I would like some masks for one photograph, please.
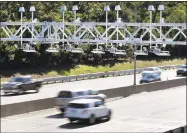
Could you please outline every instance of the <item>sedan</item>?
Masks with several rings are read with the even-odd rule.
[[[140,81],[140,84],[145,83],[153,82],[156,81],[161,81],[161,78],[159,74],[155,74],[153,73],[151,74],[143,75]]]
[[[178,75],[187,76],[187,65],[182,65],[178,67],[177,72],[177,77]]]

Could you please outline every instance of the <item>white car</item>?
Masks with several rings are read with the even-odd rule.
[[[81,99],[77,100],[70,101],[66,109],[65,115],[66,119],[67,117],[72,124],[73,121],[80,120],[87,121],[90,125],[95,123],[97,119],[98,119],[106,118],[106,120],[110,120],[112,113],[111,109],[105,106],[103,101],[98,99]]]
[[[92,99],[99,99],[103,101],[104,102],[107,97],[105,97],[107,96],[103,94],[98,92],[99,91],[91,90],[82,90],[74,89],[76,90],[66,91],[64,90],[59,92],[58,96],[55,99],[55,104],[56,108],[62,112],[63,114],[64,112],[66,107],[69,102],[76,99],[82,99],[80,98],[87,99],[85,98],[89,99],[91,98]]]
[[[155,74],[161,76],[162,70],[160,68],[156,67],[148,67],[147,69],[146,67],[142,73],[142,76],[149,74]]]

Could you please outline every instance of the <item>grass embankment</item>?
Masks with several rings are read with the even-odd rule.
[[[12,70],[0,72],[2,76],[1,82],[5,82],[9,80],[13,75],[17,76],[24,75],[30,75],[34,78],[42,78],[60,76],[77,75],[82,74],[93,73],[109,71],[124,70],[129,69],[133,69],[133,61],[132,63],[128,62],[123,62],[125,63],[117,63],[112,65],[94,66],[82,65],[78,65],[73,68],[66,69],[62,68],[55,69],[28,69],[16,71],[17,70]],[[175,60],[159,61],[137,61],[137,68],[142,68],[147,67],[158,66],[173,65],[180,64],[184,64],[185,60],[183,59],[173,59]]]

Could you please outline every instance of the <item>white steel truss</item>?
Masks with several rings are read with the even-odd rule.
[[[84,22],[77,21],[73,22],[64,22],[66,23],[58,22],[22,22],[24,23],[16,22],[0,22],[0,30],[1,34],[0,39],[2,41],[18,41],[29,42],[37,42],[42,44],[49,43],[60,43],[58,42],[67,43],[75,43],[82,44],[80,43],[93,44],[103,44],[107,43],[116,44],[120,44],[124,45],[129,44],[146,45],[153,44],[163,44],[182,45],[186,45],[186,38],[187,34],[186,23],[152,23],[150,29],[150,23],[137,23],[115,22],[110,23],[100,22]],[[163,29],[160,32],[160,26]]]

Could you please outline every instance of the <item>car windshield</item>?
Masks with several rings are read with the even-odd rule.
[[[77,96],[84,96],[85,95],[83,91],[79,91],[78,93],[77,91]]]
[[[15,77],[17,78],[13,78],[9,81],[12,82],[24,82],[25,80],[25,78],[21,78]]]
[[[145,68],[144,71],[154,71],[154,68]]]
[[[87,104],[79,104],[75,103],[71,103],[67,105],[69,106],[67,107],[74,108],[88,108],[90,106]]]
[[[92,90],[90,90],[89,93],[89,95],[98,95],[98,91]]]
[[[72,93],[69,91],[61,91],[58,96],[58,97],[65,98],[72,98]]]
[[[187,66],[185,65],[181,66],[178,67],[180,68],[187,68]]]

